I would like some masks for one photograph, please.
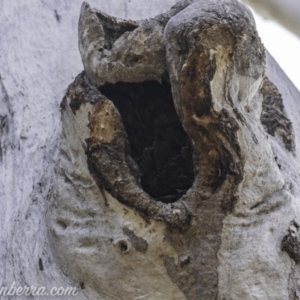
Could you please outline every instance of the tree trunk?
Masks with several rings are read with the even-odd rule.
[[[80,71],[73,32],[79,1],[69,1],[53,4],[44,1],[22,7],[23,16],[13,24],[11,17],[22,10],[17,5],[5,0],[3,18],[7,33],[1,36],[4,53],[1,58],[0,161],[2,171],[1,198],[3,204],[1,233],[0,286],[43,286],[47,288],[73,286],[79,289],[72,299],[227,299],[298,299],[300,295],[298,280],[300,275],[299,212],[299,140],[300,124],[299,93],[261,43],[250,11],[237,0],[211,1],[189,1],[180,2],[167,11],[174,1],[152,2],[125,1],[111,9],[104,0],[102,9],[119,17],[146,18],[162,11],[166,13],[142,21],[129,21],[118,19],[91,7],[100,3],[82,4],[79,22],[79,47],[84,69],[68,87],[59,109],[59,99],[67,83],[66,77]]]

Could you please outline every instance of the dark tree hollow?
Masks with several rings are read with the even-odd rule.
[[[183,128],[175,109],[172,96],[170,84],[165,80],[161,84],[155,81],[147,81],[139,83],[127,83],[121,82],[114,84],[107,84],[99,88],[100,92],[113,102],[116,107],[120,112],[125,129],[127,133],[132,157],[139,167],[141,184],[145,192],[157,200],[167,203],[172,203],[179,199],[193,184],[195,175],[194,174],[193,153],[191,143]]]

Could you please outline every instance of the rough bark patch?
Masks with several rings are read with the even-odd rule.
[[[282,251],[284,251],[288,254],[290,258],[294,260],[296,264],[299,264],[300,260],[300,244],[298,234],[299,225],[294,222],[290,225],[289,230],[289,234],[285,236],[283,240],[282,241]]]
[[[263,104],[261,117],[261,121],[265,129],[270,135],[274,136],[277,131],[280,134],[286,147],[289,151],[294,152],[295,148],[294,136],[292,124],[286,114],[284,110],[284,106],[282,97],[277,88],[268,78],[265,78],[261,91],[263,96]]]

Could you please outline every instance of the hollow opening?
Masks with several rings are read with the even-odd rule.
[[[123,253],[127,252],[128,248],[128,246],[126,242],[123,241],[119,243],[119,248],[121,253]]]
[[[179,199],[192,186],[194,179],[194,171],[192,147],[189,139],[183,128],[175,109],[173,102],[170,83],[164,80],[161,84],[155,81],[146,81],[141,83],[127,83],[121,82],[114,84],[107,84],[99,88],[100,92],[113,102],[116,107],[120,112],[125,129],[127,133],[132,157],[139,167],[140,177],[142,187],[149,195],[158,200],[167,203],[172,203]]]

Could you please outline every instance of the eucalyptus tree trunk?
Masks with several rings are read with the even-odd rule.
[[[77,287],[77,295],[62,297],[58,299],[192,299],[299,299],[300,254],[299,233],[299,140],[300,124],[299,93],[261,43],[250,11],[237,0],[180,1],[170,9],[172,2],[123,1],[111,7],[105,2],[83,3],[79,14],[79,1],[67,1],[49,4],[46,0],[22,7],[4,0],[2,15],[6,29],[1,37],[3,50],[1,80],[1,194],[2,210],[0,276],[0,286],[42,286],[50,290],[54,287]],[[81,71],[74,45],[74,23],[79,17],[78,44],[84,70]],[[79,73],[67,89],[67,77],[75,73]],[[12,23],[11,17],[19,12],[25,14]]]

